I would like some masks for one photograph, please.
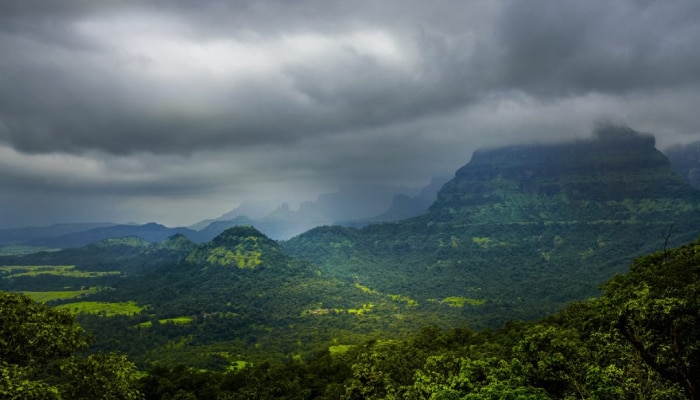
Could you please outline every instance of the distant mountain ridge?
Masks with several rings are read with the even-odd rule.
[[[112,226],[116,224],[104,222],[106,223],[74,223],[58,224],[42,227],[28,227],[0,229],[0,243],[22,243],[34,240],[51,238],[73,233],[86,231],[92,229]]]
[[[95,228],[54,237],[35,239],[26,243],[33,246],[41,246],[62,248],[81,247],[107,239],[111,238],[130,237],[138,237],[149,242],[161,242],[169,237],[177,234],[181,234],[188,237],[196,238],[196,232],[187,228],[169,228],[157,223],[150,223],[142,225],[113,225]]]
[[[145,224],[88,223],[78,224],[60,224],[43,227],[0,229],[0,246],[16,244],[44,248],[77,248],[109,238],[136,236],[150,242],[159,242],[174,234],[180,234],[197,243],[208,242],[227,229],[236,226],[254,226],[275,240],[285,240],[320,225],[340,224],[350,226],[362,226],[372,223],[386,221],[393,221],[418,215],[425,211],[435,198],[438,188],[448,179],[435,179],[413,197],[403,194],[395,195],[392,203],[386,209],[384,202],[389,203],[390,194],[400,190],[413,194],[417,189],[377,186],[377,193],[366,195],[371,188],[356,189],[346,188],[338,192],[321,195],[315,202],[303,202],[297,210],[291,210],[288,203],[283,203],[271,212],[261,213],[261,205],[249,203],[245,203],[218,218],[201,221],[188,227],[167,227],[154,222]],[[375,218],[366,213],[379,214]],[[357,200],[359,205],[352,205]],[[381,209],[387,210],[380,214]]]

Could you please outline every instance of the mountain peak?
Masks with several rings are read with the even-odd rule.
[[[620,142],[635,143],[640,145],[654,147],[655,145],[655,139],[653,135],[636,131],[626,126],[605,123],[597,126],[593,133],[594,140],[605,142]]]
[[[190,251],[194,248],[195,244],[189,239],[181,233],[176,233],[160,243],[159,244],[159,248],[165,249],[176,250],[185,250],[189,249]]]
[[[235,226],[224,231],[210,242],[201,246],[192,252],[187,258],[188,262],[200,265],[232,266],[241,269],[254,269],[265,264],[263,260],[271,253],[276,253],[280,251],[277,243],[263,234],[252,226]]]
[[[251,225],[239,225],[227,229],[214,238],[211,243],[218,246],[227,245],[237,245],[243,240],[250,238],[262,239],[264,241],[274,244],[275,242],[264,234]]]

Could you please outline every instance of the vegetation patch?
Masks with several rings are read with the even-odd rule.
[[[42,275],[50,275],[77,278],[94,278],[108,276],[120,275],[121,271],[85,271],[75,270],[75,265],[34,265],[32,266],[4,266],[0,267],[0,274],[2,274],[3,278],[15,278],[25,276],[34,277]]]
[[[190,324],[195,319],[192,317],[186,316],[182,316],[180,317],[179,317],[163,319],[157,321],[161,324],[169,324],[167,323],[178,325],[183,325]]]
[[[158,323],[162,325],[166,324],[181,325],[186,325],[192,323],[195,319],[192,317],[186,316],[177,317],[162,319],[157,320]],[[143,328],[151,328],[153,325],[153,321],[146,321],[136,325],[136,327]]]
[[[347,311],[349,314],[360,315],[371,312],[374,308],[375,304],[371,302],[369,303],[363,304],[361,308],[357,309],[348,309]]]
[[[391,300],[401,302],[405,302],[408,307],[414,307],[418,306],[418,302],[408,296],[401,295],[397,294],[391,294],[387,296],[391,299]]]
[[[216,265],[225,266],[234,265],[241,269],[253,269],[261,264],[261,258],[262,252],[258,249],[251,250],[246,248],[247,246],[240,245],[236,246],[235,251],[224,247],[218,247],[212,250],[210,254],[207,258],[207,263]],[[256,238],[247,238],[250,239],[258,239]]]
[[[483,249],[488,249],[489,247],[496,246],[506,246],[508,242],[498,241],[493,239],[489,237],[473,237],[472,239],[472,243]]]
[[[485,304],[486,300],[482,299],[476,299],[464,297],[455,296],[451,296],[444,299],[439,302],[452,307],[462,308],[466,304],[473,306],[477,306]]]
[[[331,345],[333,346],[329,346],[328,350],[331,356],[334,357],[340,356],[346,353],[355,346],[353,345]]]
[[[235,361],[231,361],[231,365],[227,368],[227,371],[236,371],[244,369],[247,366],[252,366],[252,363],[241,360],[233,360]]]
[[[86,301],[82,302],[78,302],[64,304],[54,307],[58,309],[64,309],[76,314],[96,314],[108,317],[118,315],[132,315],[140,313],[144,307],[137,305],[137,303],[133,301],[125,302],[99,302]]]
[[[49,251],[56,251],[60,250],[51,248],[34,246],[14,244],[7,245],[0,245],[0,256],[18,256],[36,253],[40,251],[48,252]]]
[[[26,295],[36,302],[44,303],[55,300],[61,300],[77,298],[91,294],[96,293],[103,289],[98,287],[91,287],[86,289],[67,291],[23,291],[22,293]]]
[[[379,294],[379,292],[366,286],[362,285],[358,283],[355,283],[354,286],[359,289],[363,292],[369,294]]]

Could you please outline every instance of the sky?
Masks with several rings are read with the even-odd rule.
[[[63,222],[157,222],[176,227],[221,215],[243,203],[270,206],[284,202],[293,205],[344,188],[427,185],[433,176],[452,175],[478,148],[521,143],[558,141],[589,136],[595,125],[606,121],[656,135],[657,147],[700,140],[700,3],[696,0],[495,0],[447,1],[401,0],[235,1],[4,0],[0,2],[0,227],[32,226]]]

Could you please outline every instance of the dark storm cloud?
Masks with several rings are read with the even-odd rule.
[[[443,1],[430,8],[419,3],[282,2],[166,2],[153,6],[138,2],[53,2],[47,7],[8,1],[2,11],[3,32],[0,43],[7,55],[1,65],[0,138],[21,151],[35,152],[99,150],[119,155],[142,151],[158,153],[186,153],[197,150],[295,141],[304,136],[323,135],[394,124],[467,106],[485,97],[516,91],[551,98],[591,92],[616,93],[697,84],[700,56],[694,45],[700,42],[698,2],[592,2],[548,1],[505,1],[491,28],[472,17],[486,9],[483,3],[472,6]],[[235,46],[245,46],[244,51],[227,55],[225,51],[211,56],[242,57],[230,63],[247,63],[247,52],[257,48],[265,54],[271,71],[213,78],[192,59],[194,71],[182,71],[158,48],[130,49],[141,37],[156,46],[172,46],[160,36],[169,35],[176,41],[233,41]],[[304,51],[315,45],[324,47],[305,60],[274,53]],[[363,48],[378,40],[385,46],[369,51]],[[130,34],[133,41],[107,35]],[[167,79],[158,73],[178,75]],[[148,18],[157,22],[149,29]],[[108,26],[122,20],[123,26]]]
[[[614,1],[610,2],[562,0],[512,1],[501,18],[498,45],[502,46],[503,56],[497,61],[504,72],[501,81],[503,85],[542,95],[569,95],[594,91],[618,94],[633,91],[645,91],[671,87],[699,86],[700,54],[694,50],[700,42],[700,5],[697,1],[685,0],[671,2],[659,1]]]
[[[300,197],[295,191],[311,190],[322,183],[327,188],[354,181],[400,181],[401,185],[428,181],[431,175],[449,174],[466,161],[477,146],[536,140],[554,140],[585,135],[596,120],[607,119],[657,134],[657,142],[669,142],[699,134],[700,118],[694,107],[700,97],[700,3],[694,0],[654,1],[621,0],[383,1],[176,1],[8,0],[0,2],[0,190],[16,199],[37,194],[69,196],[70,192],[107,199],[130,198],[129,207],[157,209],[170,196],[186,198],[189,208],[196,197],[211,193],[224,212],[232,198],[286,195]]]
[[[147,82],[152,64],[162,62],[157,55],[131,50],[126,43],[105,43],[79,30],[81,21],[104,18],[123,18],[128,22],[138,11],[155,13],[157,9],[126,2],[123,9],[109,5],[99,8],[80,1],[45,9],[8,5],[3,18],[8,21],[1,45],[15,56],[2,64],[2,93],[13,93],[2,100],[2,137],[13,146],[24,152],[79,151],[96,149],[115,154],[126,154],[137,151],[165,153],[189,152],[198,148],[213,148],[294,141],[303,135],[331,134],[371,126],[378,126],[447,109],[463,102],[478,90],[473,85],[479,80],[469,74],[469,68],[459,67],[459,54],[466,54],[459,43],[446,47],[447,38],[423,31],[397,32],[377,30],[382,18],[390,10],[370,7],[368,11],[379,11],[376,17],[368,16],[362,24],[352,23],[364,17],[358,9],[327,2],[298,3],[293,6],[286,2],[211,2],[188,8],[176,2],[162,14],[177,21],[165,33],[184,40],[231,40],[269,52],[271,63],[279,61],[278,69],[267,75],[246,76],[243,82],[228,77],[212,83],[201,71],[177,81]],[[275,60],[276,40],[285,40],[283,36],[302,36],[299,44],[292,43],[287,52],[310,45],[304,41],[329,41],[310,60]],[[383,49],[368,53],[361,47],[376,39],[391,41],[389,51],[401,52],[407,49],[417,52],[388,66],[381,58]],[[188,96],[202,87],[211,92],[193,106],[188,100]],[[202,113],[190,112],[196,107],[208,109]]]

